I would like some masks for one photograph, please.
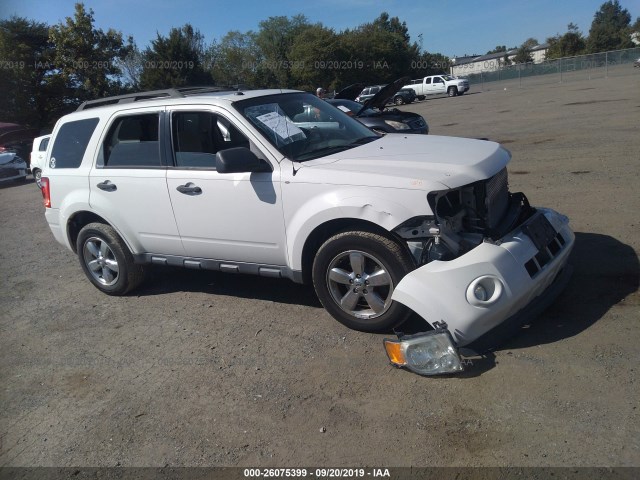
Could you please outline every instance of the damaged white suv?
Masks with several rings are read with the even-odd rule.
[[[60,119],[55,127],[42,179],[46,218],[56,239],[77,254],[87,278],[105,294],[122,295],[139,286],[147,263],[285,278],[313,284],[320,300],[330,314],[350,328],[366,331],[384,331],[400,325],[413,310],[436,329],[427,334],[387,342],[387,352],[394,363],[424,374],[453,372],[462,369],[458,353],[461,346],[483,351],[494,342],[497,334],[527,318],[552,300],[562,287],[568,257],[574,241],[567,218],[551,210],[531,207],[523,194],[508,192],[506,167],[511,154],[499,145],[488,141],[433,136],[392,134],[379,136],[335,107],[310,94],[286,90],[218,91],[214,88],[162,90],[86,102],[77,111]],[[319,111],[316,122],[306,112]]]

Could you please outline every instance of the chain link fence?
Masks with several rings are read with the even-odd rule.
[[[593,54],[547,60],[540,63],[525,63],[505,66],[493,71],[476,73],[465,76],[471,84],[482,89],[490,88],[492,83],[506,81],[517,82],[520,87],[530,85],[569,82],[579,80],[602,78],[629,75],[636,73],[640,74],[640,69],[633,63],[640,58],[640,47],[634,48]]]

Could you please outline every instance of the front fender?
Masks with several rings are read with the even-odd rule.
[[[304,188],[304,192],[286,192],[284,200],[285,208],[285,223],[287,227],[287,251],[288,263],[293,270],[301,270],[303,249],[306,241],[315,229],[325,223],[338,219],[354,219],[370,222],[389,231],[410,218],[420,215],[429,214],[430,210],[426,198],[426,192],[419,190],[405,190],[364,187],[339,187],[330,191],[326,191],[326,185],[313,185],[307,184],[298,188]],[[306,199],[301,206],[295,206],[295,197]],[[388,200],[393,195],[394,201]]]

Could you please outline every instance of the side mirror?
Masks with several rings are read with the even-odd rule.
[[[272,170],[269,164],[265,161],[258,158],[252,151],[245,147],[236,147],[219,151],[216,155],[216,170],[220,173],[232,173],[255,172],[271,172]]]

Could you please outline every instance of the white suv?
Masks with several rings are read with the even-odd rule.
[[[422,339],[401,339],[386,350],[393,362],[426,374],[457,371],[458,347],[467,346],[480,350],[495,342],[497,333],[526,319],[528,314],[550,302],[561,289],[568,256],[574,241],[567,218],[551,210],[531,208],[523,194],[508,192],[506,167],[511,154],[494,142],[447,137],[393,134],[379,136],[337,108],[308,93],[280,90],[234,92],[200,89],[173,89],[91,101],[56,123],[41,182],[47,220],[56,239],[77,254],[87,278],[104,293],[120,296],[140,285],[147,263],[262,275],[312,283],[322,303],[331,315],[350,328],[366,331],[389,330],[403,322],[412,310],[437,329]],[[318,110],[318,123],[302,114],[310,109]]]
[[[46,158],[46,153],[51,136],[50,134],[38,137],[36,137],[33,141],[32,151],[30,155],[30,166],[32,174],[38,187],[41,188],[41,178],[42,170],[44,166]]]

